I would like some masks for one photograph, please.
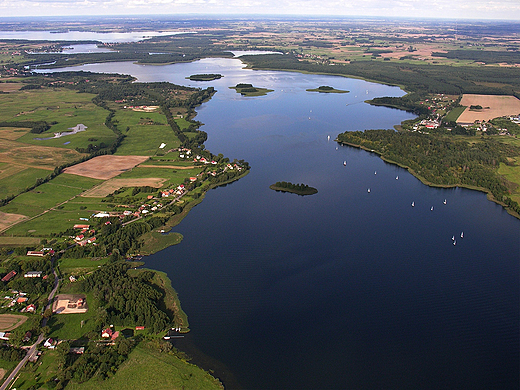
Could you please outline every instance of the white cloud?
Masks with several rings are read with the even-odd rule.
[[[441,17],[487,19],[509,19],[520,20],[520,0],[497,0],[493,1],[475,0],[433,0],[429,2],[419,0],[232,0],[96,0],[0,0],[0,16],[29,16],[90,14],[117,15],[136,13],[140,14],[195,13],[207,13],[223,14],[230,13],[275,14],[342,15]]]

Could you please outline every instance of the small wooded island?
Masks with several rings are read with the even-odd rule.
[[[192,81],[210,81],[219,79],[223,77],[221,74],[196,74],[188,77],[186,78]]]
[[[288,182],[283,181],[281,182],[277,182],[269,186],[270,189],[277,191],[288,192],[303,196],[317,194],[318,190],[305,184],[295,184]]]
[[[320,87],[312,89],[308,89],[305,91],[311,92],[330,93],[347,93],[350,91],[343,90],[339,90],[334,88],[330,86],[320,86]]]
[[[255,87],[251,84],[240,83],[233,87],[229,87],[230,89],[234,89],[243,96],[262,96],[267,94],[268,93],[274,91],[270,89]]]

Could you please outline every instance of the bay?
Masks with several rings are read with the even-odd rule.
[[[178,84],[217,88],[217,94],[196,111],[208,136],[206,147],[213,152],[248,161],[253,168],[248,176],[228,186],[209,191],[205,199],[174,230],[184,234],[183,243],[145,258],[147,267],[166,271],[178,293],[192,329],[188,341],[219,362],[216,374],[225,379],[228,370],[235,375],[228,387],[240,386],[250,389],[443,389],[519,388],[519,297],[520,221],[507,214],[500,206],[488,201],[483,193],[458,188],[446,189],[426,187],[403,169],[384,162],[372,153],[336,144],[333,140],[339,132],[372,128],[389,128],[412,116],[402,111],[367,105],[364,101],[377,96],[400,96],[404,93],[397,88],[339,77],[244,69],[237,59],[207,59],[188,64],[146,66],[127,63],[92,64],[68,69],[133,74],[140,81],[168,81]],[[309,184],[320,192],[306,197],[271,191],[267,186],[279,180]],[[264,97],[245,98],[228,88],[240,82],[275,90]],[[220,73],[225,77],[209,82],[192,82],[184,78],[196,73]],[[351,91],[347,94],[322,94],[305,91],[323,85]]]

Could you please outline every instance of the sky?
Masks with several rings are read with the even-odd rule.
[[[366,16],[435,18],[520,20],[520,0],[0,0],[0,17],[27,16],[117,15],[198,14],[230,15],[235,14],[301,15]]]

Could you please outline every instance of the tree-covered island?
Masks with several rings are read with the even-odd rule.
[[[319,86],[318,88],[310,89],[305,90],[309,92],[329,93],[347,93],[350,91],[335,89],[334,87],[328,86]]]
[[[290,182],[281,181],[276,183],[269,186],[270,189],[277,191],[285,192],[294,193],[301,196],[312,195],[317,193],[318,191],[317,189],[302,183],[298,184],[294,184]]]
[[[270,92],[274,91],[273,90],[264,88],[255,87],[251,84],[244,83],[240,83],[233,87],[228,87],[231,89],[235,89],[237,93],[239,93],[243,96],[263,96]]]
[[[188,79],[192,81],[211,81],[219,79],[223,77],[223,75],[219,74],[196,74],[194,75],[190,75],[189,77],[185,77]]]

